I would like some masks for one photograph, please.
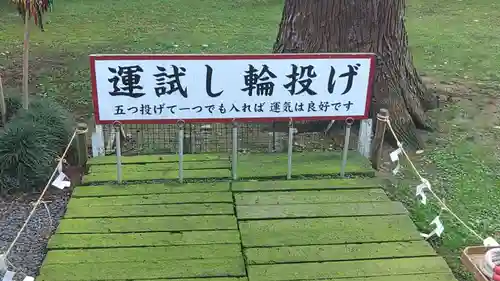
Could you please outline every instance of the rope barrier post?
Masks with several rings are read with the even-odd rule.
[[[292,176],[292,164],[293,144],[293,121],[290,117],[290,119],[288,127],[288,165],[287,176],[287,180],[290,180]]]
[[[347,160],[347,156],[349,148],[350,140],[351,127],[355,120],[349,117],[345,121],[346,125],[345,134],[344,144],[343,148],[342,159],[340,175],[341,177],[345,177],[345,171]]]
[[[184,146],[184,121],[180,120],[178,123],[178,129],[179,127],[178,134],[178,144],[179,164],[179,172],[178,176],[180,184],[181,182],[182,184],[184,180],[183,177],[183,166]]]
[[[231,166],[232,176],[233,180],[237,180],[237,175],[238,147],[238,126],[237,122],[233,120],[232,135],[232,157]]]
[[[122,182],[122,173],[121,152],[121,127],[120,123],[116,123],[114,124],[115,128],[115,137],[116,139],[115,144],[116,150],[116,154],[117,162],[116,160],[117,170],[117,181],[120,185]]]
[[[87,135],[88,127],[86,123],[78,123],[77,126],[76,144],[77,160],[78,167],[83,169],[83,171],[86,171],[86,167],[88,159],[87,139]]]
[[[377,120],[375,130],[375,132],[372,143],[371,156],[372,167],[376,170],[380,170],[380,163],[382,159],[383,146],[387,124],[386,120],[388,120],[389,116],[389,110],[382,108],[377,115]]]

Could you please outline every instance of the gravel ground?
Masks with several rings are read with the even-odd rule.
[[[23,274],[16,274],[15,280],[22,280],[25,274],[35,277],[36,276],[45,256],[47,243],[50,237],[55,231],[60,220],[64,214],[66,205],[71,194],[71,190],[61,191],[51,187],[45,196],[44,200],[50,212],[50,217],[44,204],[40,204],[8,257],[9,262],[16,268],[10,266],[8,270],[25,273]],[[39,194],[17,195],[12,195],[5,197],[0,197],[0,253],[5,252],[16,236],[33,207],[33,205],[39,197]]]

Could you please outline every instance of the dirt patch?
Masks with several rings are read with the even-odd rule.
[[[36,88],[32,85],[37,85],[42,75],[65,68],[65,61],[61,58],[57,59],[53,58],[48,58],[32,57],[29,62],[29,83],[32,90]],[[22,80],[22,60],[13,58],[12,53],[8,53],[10,54],[6,54],[6,58],[2,59],[7,63],[0,67],[0,74],[3,79],[4,85],[7,88],[21,88]]]
[[[479,85],[475,85],[468,83],[455,82],[451,83],[439,82],[426,76],[423,79],[429,89],[434,91],[439,97],[440,105],[439,111],[430,113],[432,118],[437,118],[440,122],[445,121],[458,121],[458,125],[463,123],[460,119],[465,119],[470,123],[479,128],[492,128],[498,124],[500,120],[500,115],[497,105],[500,101],[500,98],[492,88],[483,88]],[[448,108],[454,108],[454,110],[445,110]]]
[[[455,96],[467,96],[474,93],[478,91],[477,85],[472,84],[467,84],[460,82],[454,82],[444,81],[431,77],[425,76],[421,76],[422,80],[428,89],[440,95]]]
[[[31,96],[51,97],[72,112],[76,119],[83,121],[90,115],[91,109],[90,83],[88,65],[88,61],[86,57],[67,52],[58,54],[52,53],[40,55],[33,54],[30,60],[29,70],[29,92]],[[3,57],[0,54],[0,74],[3,78],[4,88],[6,96],[20,95],[22,88],[22,60],[16,56],[9,54]]]
[[[437,130],[433,132],[419,131],[420,136],[425,140],[428,146],[425,151],[432,149],[434,140],[439,137],[447,134],[452,127],[458,127],[465,132],[472,130],[483,130],[500,133],[500,112],[497,104],[500,104],[500,96],[496,96],[494,90],[490,88],[484,88],[480,85],[456,81],[448,82],[425,76],[422,79],[428,89],[436,94],[439,99],[439,108],[428,113],[437,126]],[[381,170],[381,176],[387,177],[394,167],[394,165],[390,160],[389,154],[396,148],[385,142],[384,147],[383,158]],[[417,156],[413,153],[413,157]]]
[[[432,77],[424,76],[422,80],[428,89],[437,95],[441,104],[446,106],[446,103],[455,102],[466,100],[474,102],[487,103],[494,103],[498,101],[499,97],[496,95],[495,88],[488,87],[484,84],[476,84],[459,81],[444,81],[433,78]]]

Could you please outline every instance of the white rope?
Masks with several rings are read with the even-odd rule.
[[[385,116],[377,116],[377,120],[381,121],[386,122],[389,129],[402,153],[405,157],[409,163],[415,173],[419,178],[423,182],[428,181],[424,178],[423,178],[410,158],[400,142],[390,122],[389,117]],[[466,223],[453,212],[446,204],[443,199],[439,198],[432,188],[427,188],[432,195],[438,202],[441,208],[449,213],[472,234],[476,237],[482,241],[485,239],[474,230]]]
[[[3,253],[0,257],[7,259],[7,257],[20,237],[30,220],[36,211],[37,207],[42,203],[42,200],[50,185],[54,177],[58,171],[58,167],[63,164],[62,163],[71,146],[71,145],[77,134],[81,134],[86,132],[86,130],[81,131],[76,129],[70,140],[61,157],[59,158],[58,163],[38,199],[34,204],[33,208],[19,231],[16,236],[7,249],[5,253]]]

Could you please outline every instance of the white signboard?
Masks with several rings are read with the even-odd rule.
[[[260,55],[90,55],[91,63],[93,99],[97,124],[108,124],[118,121],[122,123],[175,123],[180,121],[189,122],[211,122],[252,121],[261,122],[285,120],[338,120],[350,117],[354,119],[366,119],[368,115],[375,64],[375,55],[358,53],[354,54],[282,54]]]

